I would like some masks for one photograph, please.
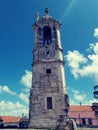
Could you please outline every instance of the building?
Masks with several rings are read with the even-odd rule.
[[[76,121],[77,125],[77,126],[82,127],[97,127],[98,129],[98,102],[96,107],[96,105],[95,102],[94,104],[91,105],[93,106],[85,105],[74,105],[70,106],[70,117],[74,119]]]
[[[0,128],[4,127],[3,126],[3,121],[1,116],[0,118]]]
[[[29,119],[25,117],[21,117],[23,118],[20,118],[19,123],[19,128],[28,128],[29,120]]]
[[[64,68],[63,51],[61,43],[60,32],[60,30],[61,24],[56,20],[49,15],[48,8],[46,7],[45,11],[45,15],[41,18],[40,19],[38,12],[36,16],[36,21],[33,26],[34,30],[34,45],[33,56],[32,71],[33,69],[32,78],[32,86],[30,92],[30,98],[29,116],[30,122],[29,127],[32,128],[54,128],[65,122],[68,117],[69,105],[68,95],[66,90],[66,86]]]
[[[97,114],[98,110],[98,103],[93,103],[92,106],[86,105],[71,105],[70,108],[70,118],[75,120],[78,127],[87,127],[98,128],[98,112]],[[16,128],[16,127],[23,128],[28,128],[29,123],[29,119],[25,117],[22,117],[18,118],[20,117],[8,116],[1,116],[0,119],[0,124],[1,124],[0,128],[4,127],[11,128],[11,127]]]
[[[24,117],[8,116],[1,116],[0,119],[0,129],[1,127],[8,128],[28,128],[29,120],[28,118]]]
[[[1,117],[3,121],[3,127],[9,127],[7,128],[15,127],[13,128],[18,127],[19,127],[19,122],[20,118],[19,117],[11,116],[1,116]]]
[[[92,105],[92,108],[95,113],[96,118],[98,119],[98,103],[96,102],[95,101]]]

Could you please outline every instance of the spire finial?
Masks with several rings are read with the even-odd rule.
[[[37,12],[36,15],[36,20],[38,23],[39,17],[39,12]]]
[[[46,6],[45,11],[45,15],[48,15],[49,11],[48,10],[48,6]]]

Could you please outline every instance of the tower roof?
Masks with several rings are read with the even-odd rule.
[[[44,14],[45,13],[42,17],[39,16],[39,12],[36,13],[36,22],[31,26],[34,28],[38,27],[38,25],[41,25],[39,24],[44,25],[48,25],[52,23],[53,23],[60,28],[61,24],[62,23],[58,23],[60,22],[55,19],[50,15],[49,14],[48,6],[46,6],[45,10]]]

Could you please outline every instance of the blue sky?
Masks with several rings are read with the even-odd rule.
[[[48,4],[49,10],[49,14],[53,17],[58,20],[62,23],[61,32],[61,37],[63,49],[65,64],[66,84],[71,104],[79,104],[80,102],[83,104],[90,104],[95,101],[96,101],[93,97],[93,86],[98,84],[98,6],[98,0],[52,0],[54,1],[48,0],[35,0],[37,1],[31,0],[1,0],[0,3],[0,115],[15,115],[20,116],[23,114],[28,115],[28,102],[29,92],[31,84],[31,74],[32,69],[31,65],[33,57],[32,52],[34,42],[32,25],[35,21],[35,16],[36,12],[39,12],[41,18],[44,14],[44,9]]]

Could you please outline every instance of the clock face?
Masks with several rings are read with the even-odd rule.
[[[50,48],[46,48],[42,53],[42,56],[46,59],[51,59],[54,55],[54,50]]]

